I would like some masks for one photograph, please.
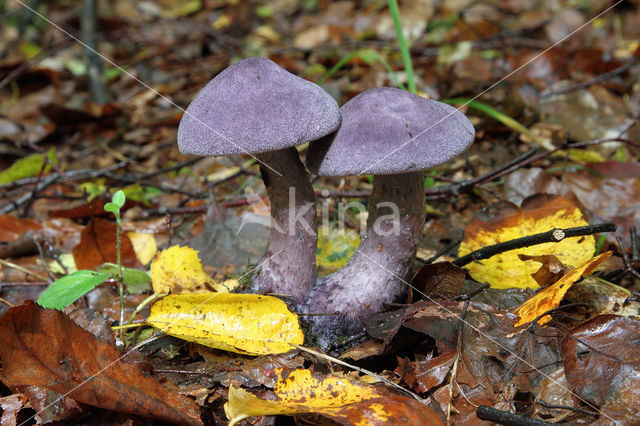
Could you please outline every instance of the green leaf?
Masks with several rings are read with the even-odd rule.
[[[35,176],[42,171],[45,160],[45,155],[38,153],[17,160],[9,167],[0,173],[0,184],[6,184],[24,178]],[[46,153],[46,157],[49,159],[49,163],[56,163],[55,150],[56,149],[52,148]],[[50,166],[48,164],[44,169],[45,173],[49,170]]]
[[[151,277],[147,272],[131,268],[123,267],[122,269],[123,279],[123,283],[126,285],[128,294],[140,294],[151,289]],[[104,263],[97,268],[98,272],[108,274],[113,277],[118,277],[118,268],[116,264],[110,263]]]
[[[111,203],[106,203],[104,206],[104,210],[115,214],[119,212],[120,207],[114,203],[110,202]]]
[[[61,310],[68,305],[72,303],[93,289],[98,285],[110,278],[110,274],[101,273],[87,270],[79,270],[55,281],[43,292],[37,302],[43,307]]]
[[[118,190],[113,196],[112,202],[118,206],[120,208],[124,206],[126,199],[124,192],[122,190]]]

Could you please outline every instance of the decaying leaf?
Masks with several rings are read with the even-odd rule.
[[[461,268],[449,262],[440,262],[422,266],[414,276],[411,282],[411,288],[419,291],[419,295],[414,295],[414,299],[419,299],[431,293],[436,293],[446,298],[452,298],[459,295],[467,273]]]
[[[507,202],[498,203],[481,212],[465,229],[465,237],[459,248],[459,257],[490,245],[548,231],[555,228],[566,228],[588,225],[579,209],[566,199],[559,196],[541,194],[526,199],[520,208]],[[538,283],[531,277],[540,267],[540,263],[532,260],[522,261],[518,256],[523,254],[530,256],[554,255],[565,265],[575,268],[583,264],[591,258],[595,249],[595,240],[592,235],[568,238],[556,243],[545,243],[501,253],[485,260],[476,261],[465,266],[473,278],[480,282],[488,282],[493,288],[539,288]]]
[[[343,424],[355,425],[388,424],[442,425],[442,421],[431,408],[407,396],[394,394],[382,388],[353,382],[344,377],[332,375],[321,377],[312,374],[311,370],[301,369],[285,374],[283,369],[276,369],[275,374],[279,377],[274,389],[277,400],[264,400],[240,388],[229,387],[229,401],[225,406],[225,412],[230,420],[230,426],[248,417],[267,415],[306,413],[317,413]]]
[[[160,252],[158,256],[152,263],[150,269],[154,293],[159,294],[175,293],[173,294],[206,292],[212,290],[220,292],[227,292],[231,289],[237,286],[237,280],[228,280],[223,283],[218,283],[206,274],[204,271],[196,250],[188,247],[173,246]]]
[[[518,326],[529,323],[544,313],[559,306],[560,302],[571,285],[583,275],[587,275],[597,268],[597,266],[606,260],[611,256],[612,252],[605,252],[593,258],[577,268],[569,272],[554,284],[540,291],[534,296],[515,310],[520,319],[515,325]],[[540,325],[547,323],[551,320],[551,316],[547,315],[537,320]]]
[[[95,216],[83,230],[81,236],[81,241],[73,249],[74,258],[78,269],[94,270],[100,265],[104,263],[114,263],[117,261],[116,248],[116,224],[104,219]],[[121,243],[121,259],[123,266],[131,267],[133,268],[139,266],[137,258],[130,240],[127,235],[123,235]]]
[[[244,354],[253,355],[275,354],[286,352],[303,343],[304,337],[299,325],[297,316],[289,311],[285,303],[276,297],[248,294],[224,293],[209,293],[170,295],[153,304],[147,323],[170,335],[211,347]]]
[[[360,237],[358,233],[351,229],[347,228],[340,230],[333,228],[326,230],[321,226],[318,235],[318,242],[316,258],[316,262],[320,270],[320,275],[326,275],[343,267],[355,251],[360,241]]]
[[[198,406],[192,401],[167,388],[154,379],[142,373],[138,366],[129,360],[127,356],[122,357],[115,347],[76,325],[69,317],[60,311],[44,309],[32,302],[9,309],[0,320],[0,341],[12,343],[0,345],[0,356],[2,363],[0,378],[5,385],[12,388],[34,385],[47,388],[89,405],[137,415],[157,421],[196,425],[201,424]]]
[[[574,392],[581,398],[601,408],[601,424],[636,424],[640,414],[640,323],[637,319],[612,315],[600,315],[577,326],[566,338],[562,346],[566,377]]]

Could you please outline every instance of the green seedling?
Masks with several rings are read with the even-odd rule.
[[[102,283],[110,279],[117,281],[120,298],[120,324],[124,323],[124,283],[128,284],[129,290],[135,293],[148,289],[150,278],[146,273],[128,268],[123,268],[121,262],[121,243],[122,225],[120,210],[125,205],[126,197],[123,191],[119,190],[114,194],[111,202],[105,204],[104,209],[114,214],[117,224],[116,246],[117,252],[117,264],[105,264],[99,267],[98,271],[80,270],[67,275],[53,282],[42,294],[37,303],[46,308],[61,309],[72,303]]]
[[[120,190],[113,195],[112,202],[105,204],[104,209],[105,211],[113,213],[115,216],[118,227],[121,227],[120,209],[124,206],[126,199],[124,192]]]

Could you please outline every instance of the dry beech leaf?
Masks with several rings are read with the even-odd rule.
[[[197,251],[188,247],[173,246],[162,251],[152,263],[150,269],[154,293],[159,294],[175,293],[173,294],[206,292],[212,290],[220,292],[227,292],[238,285],[237,280],[227,280],[222,283],[218,283],[205,273]]]
[[[583,265],[570,271],[554,284],[538,292],[538,293],[516,309],[516,314],[521,318],[515,325],[516,327],[530,322],[545,312],[558,307],[565,294],[574,282],[584,275],[587,275],[594,271],[599,265],[610,257],[612,253],[610,251],[601,254],[591,259]],[[551,320],[551,316],[547,315],[537,320],[540,325],[547,323]]]
[[[315,377],[310,370],[301,369],[285,374],[281,368],[274,370],[279,379],[273,389],[278,400],[264,400],[240,388],[231,386],[229,390],[229,401],[224,407],[231,426],[246,418],[256,416],[284,414],[318,413],[342,424],[350,425],[403,424],[428,425],[443,425],[442,421],[431,408],[410,397],[391,393],[382,388],[364,384],[358,384],[339,376],[329,375],[322,377]]]
[[[522,261],[531,260],[541,263],[541,267],[532,276],[540,287],[547,287],[551,284],[559,280],[563,276],[566,271],[566,269],[560,260],[554,255],[532,256],[521,254],[518,256]]]
[[[151,308],[151,313],[146,322],[167,334],[210,347],[250,355],[259,355],[283,353],[295,348],[291,345],[301,345],[305,340],[296,315],[289,311],[285,303],[276,297],[248,294],[224,293],[205,293],[169,295],[156,302]]]
[[[83,230],[81,236],[81,241],[73,249],[74,258],[78,269],[94,270],[100,265],[104,263],[116,263],[117,259],[116,244],[116,224],[104,219],[95,216]],[[134,268],[140,266],[130,240],[124,233],[121,243],[121,260],[123,266]]]
[[[420,299],[427,295],[431,293],[436,293],[446,298],[452,298],[459,295],[467,273],[461,268],[449,262],[439,262],[437,263],[423,265],[414,276],[411,283],[411,288],[419,290],[420,294],[414,295],[415,299]]]
[[[0,242],[11,242],[17,239],[25,232],[29,230],[35,230],[43,228],[40,224],[32,220],[19,218],[8,214],[0,215]]]
[[[588,225],[579,209],[565,198],[552,195],[540,194],[524,200],[521,208],[507,202],[497,203],[482,211],[465,229],[465,236],[458,253],[461,256],[490,245],[548,231],[555,228],[567,228]],[[473,262],[465,266],[476,281],[487,282],[494,288],[539,288],[538,284],[532,276],[540,267],[540,262],[530,260],[524,261],[520,259],[519,255],[535,256],[550,255],[556,256],[562,264],[575,268],[583,264],[591,258],[595,249],[595,238],[591,235],[578,237],[567,238],[557,243],[546,243],[500,253],[488,259]]]
[[[78,402],[102,408],[141,416],[151,420],[194,425],[201,425],[199,408],[195,402],[168,389],[153,378],[143,374],[137,365],[129,360],[127,356],[122,357],[115,347],[78,326],[65,314],[56,310],[44,309],[33,303],[27,303],[8,310],[0,320],[0,341],[11,343],[0,345],[0,356],[2,363],[0,378],[6,386],[13,388],[33,385],[43,387],[68,396]]]

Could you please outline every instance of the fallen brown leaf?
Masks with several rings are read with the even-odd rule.
[[[94,270],[100,265],[107,262],[116,263],[116,224],[104,219],[94,217],[84,229],[81,235],[81,240],[78,245],[73,248],[73,254],[78,269],[83,269]],[[131,242],[127,236],[123,233],[121,245],[121,257],[123,266],[130,267],[138,267],[139,263],[136,256]]]
[[[131,362],[125,354],[123,358],[116,348],[76,325],[68,316],[57,310],[44,309],[34,303],[29,302],[6,311],[0,321],[0,357],[2,364],[0,379],[7,386],[13,388],[32,385],[41,386],[68,396],[79,402],[98,407],[137,415],[153,420],[183,424],[200,425],[199,409],[195,402],[162,385],[153,378],[143,374],[137,365]]]

